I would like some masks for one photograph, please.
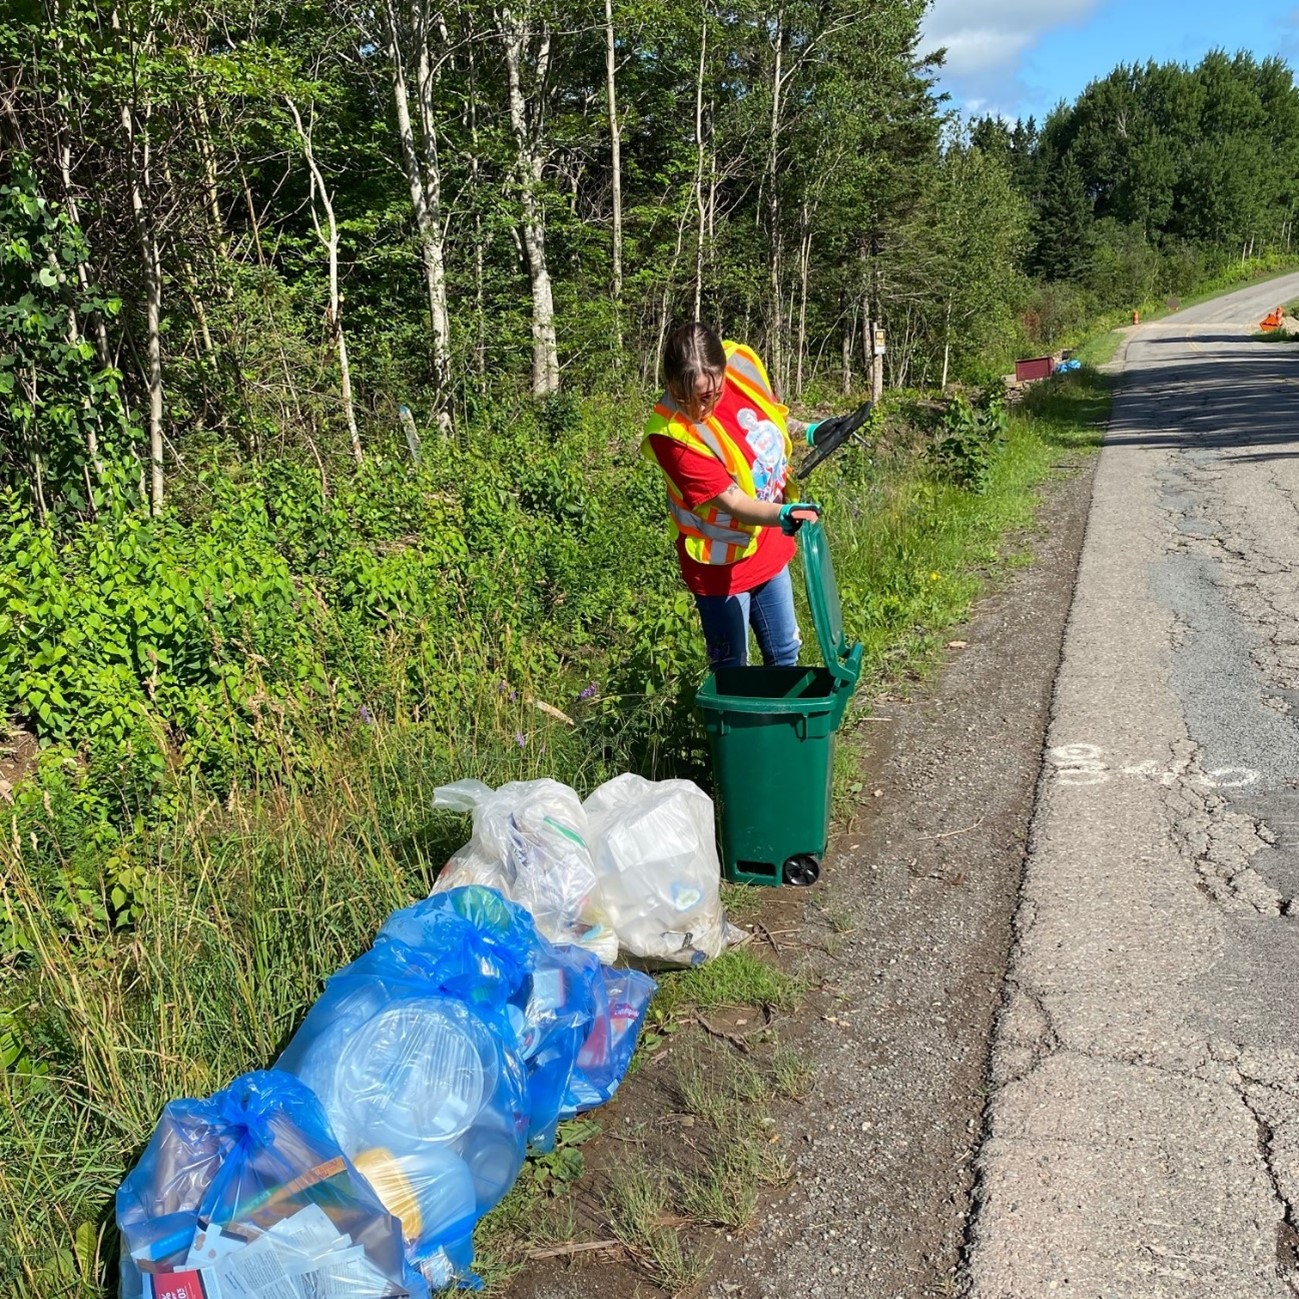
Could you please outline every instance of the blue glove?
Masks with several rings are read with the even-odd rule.
[[[820,426],[820,421],[805,425],[805,436],[807,444],[810,446],[815,446],[815,432]]]
[[[794,536],[805,522],[818,521],[823,508],[818,503],[792,502],[782,506],[779,517],[780,526],[783,533],[788,536]]]

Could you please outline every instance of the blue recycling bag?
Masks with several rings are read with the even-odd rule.
[[[521,1169],[526,1149],[551,1150],[559,1120],[604,1103],[613,1096],[630,1062],[655,982],[641,972],[608,968],[583,947],[553,944],[539,934],[530,914],[492,889],[473,885],[435,895],[391,915],[370,950],[332,977],[272,1071],[249,1075],[209,1100],[169,1104],[148,1152],[118,1192],[124,1299],[142,1295],[141,1268],[223,1264],[222,1251],[243,1246],[284,1253],[287,1268],[308,1266],[297,1255],[309,1248],[328,1256],[320,1267],[357,1269],[336,1281],[324,1271],[316,1291],[365,1299],[424,1299],[429,1286],[479,1285],[471,1273],[473,1227],[507,1193]],[[258,1232],[276,1238],[257,1246]]]
[[[650,1001],[656,989],[655,981],[639,970],[600,966],[600,977],[595,989],[597,1006],[592,1026],[576,1058],[560,1113],[562,1119],[608,1103],[616,1092],[630,1064]]]
[[[305,1082],[319,1097],[342,1147],[402,1223],[408,1256],[432,1286],[442,1286],[467,1274],[472,1258],[472,1232],[477,1221],[506,1195],[523,1164],[529,1124],[527,1075],[504,997],[520,970],[508,953],[486,951],[471,931],[440,920],[435,929],[445,944],[431,950],[416,949],[394,939],[384,940],[333,977],[276,1064]]]
[[[360,1299],[427,1299],[428,1287],[405,1263],[400,1223],[341,1151],[317,1097],[295,1077],[273,1070],[245,1074],[209,1098],[175,1100],[166,1106],[143,1156],[117,1189],[116,1220],[122,1237],[119,1291],[124,1299],[139,1299],[146,1281],[165,1290],[167,1277],[199,1269],[222,1285],[228,1272],[235,1278],[225,1287],[234,1292],[245,1268],[264,1276],[293,1275],[324,1293],[346,1293]]]
[[[581,946],[553,943],[539,933],[529,912],[489,887],[469,886],[433,895],[395,913],[382,926],[375,945],[397,940],[437,961],[443,970],[457,970],[461,991],[473,985],[472,995],[489,1000],[504,995],[505,1013],[513,1025],[528,1075],[530,1147],[539,1151],[552,1150],[558,1121],[611,1100],[629,1065],[644,1016],[657,985],[646,973],[604,966],[595,954]],[[471,936],[461,936],[454,921],[467,922]]]

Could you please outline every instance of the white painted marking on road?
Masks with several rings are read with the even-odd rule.
[[[1095,786],[1105,784],[1117,777],[1124,777],[1153,780],[1168,788],[1182,778],[1210,789],[1240,789],[1255,784],[1260,778],[1260,773],[1254,769],[1233,766],[1217,768],[1207,772],[1190,772],[1184,767],[1168,767],[1150,759],[1133,763],[1110,763],[1102,746],[1088,744],[1071,744],[1048,749],[1047,760],[1054,766],[1059,784],[1072,787]]]
[[[1242,788],[1256,783],[1260,777],[1260,773],[1252,769],[1244,768],[1222,768],[1206,773],[1204,778],[1211,788],[1224,789]]]

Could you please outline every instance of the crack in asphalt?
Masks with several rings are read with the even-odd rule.
[[[1204,768],[1198,746],[1193,746],[1183,778],[1166,787],[1163,797],[1173,843],[1198,874],[1197,885],[1218,904],[1247,908],[1263,915],[1283,915],[1288,901],[1256,872],[1251,863],[1254,854],[1276,845],[1277,837],[1263,821],[1233,810],[1225,798],[1203,785]]]
[[[1299,1226],[1296,1221],[1295,1204],[1285,1193],[1280,1179],[1274,1147],[1275,1132],[1271,1124],[1261,1113],[1246,1089],[1241,1092],[1241,1100],[1256,1125],[1260,1159],[1272,1187],[1273,1194],[1282,1211],[1282,1220],[1277,1229],[1277,1269],[1279,1278],[1287,1284],[1294,1293],[1299,1294]]]

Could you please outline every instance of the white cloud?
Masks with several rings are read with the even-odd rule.
[[[942,78],[946,86],[967,109],[975,100],[989,107],[993,102],[1007,109],[1025,90],[1019,76],[1022,57],[1044,35],[1055,28],[1083,20],[1099,7],[1101,0],[1054,0],[1049,4],[1039,0],[935,0],[922,26],[921,51],[927,52],[946,47],[947,56]]]
[[[928,49],[946,46],[949,50],[947,68],[951,75],[960,76],[1008,69],[1016,63],[1020,54],[1049,30],[1086,17],[1098,6],[1100,0],[1056,0],[1052,3],[1043,3],[1039,0],[936,0],[922,27],[922,47]]]

